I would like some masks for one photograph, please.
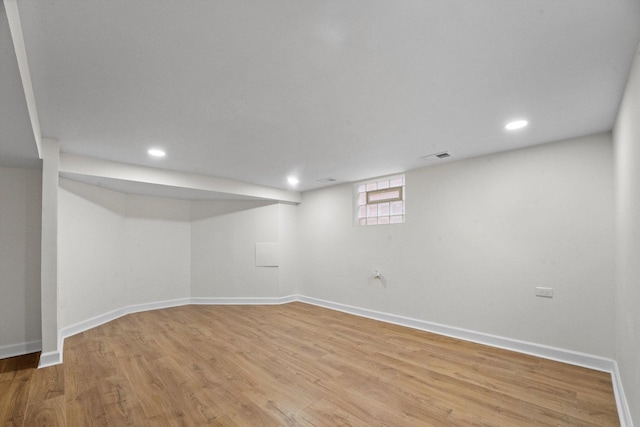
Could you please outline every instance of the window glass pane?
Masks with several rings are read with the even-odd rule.
[[[404,213],[403,210],[403,202],[401,201],[397,201],[395,202],[391,202],[390,211],[392,216],[393,215],[401,215]]]
[[[364,225],[391,224],[404,223],[405,219],[404,189],[405,181],[404,174],[393,178],[381,179],[377,181],[359,184],[355,185],[358,191],[354,194],[356,213],[355,224]]]
[[[392,216],[390,219],[392,224],[402,223],[404,222],[403,217],[403,216],[399,215],[401,216]]]
[[[404,178],[402,177],[397,178],[392,180],[390,180],[390,185],[391,187],[402,186],[404,185]]]
[[[388,216],[389,214],[389,202],[385,202],[387,203],[379,203],[378,206],[378,216]]]
[[[369,204],[377,201],[382,201],[392,199],[397,199],[401,198],[401,189],[390,189],[380,192],[370,193],[368,194],[369,200]]]

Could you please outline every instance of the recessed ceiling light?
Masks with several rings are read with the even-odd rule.
[[[149,148],[148,153],[150,156],[161,158],[159,157],[165,157],[166,155],[166,154],[163,150],[157,149],[150,149]]]
[[[509,130],[513,130],[520,129],[528,125],[528,121],[524,120],[518,120],[505,124],[505,129]]]
[[[299,183],[299,179],[296,177],[292,176],[288,176],[287,179],[288,183],[293,186],[295,186]]]

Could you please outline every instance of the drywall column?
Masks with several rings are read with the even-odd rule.
[[[49,139],[43,139],[43,145],[42,156],[43,160],[42,181],[42,213],[41,246],[41,305],[42,337],[42,352],[40,360],[40,367],[61,363],[61,356],[58,340],[58,277],[57,254],[58,228],[58,182],[59,160],[59,145],[57,141]]]
[[[616,357],[629,411],[620,415],[635,420],[636,425],[640,423],[640,311],[638,307],[640,301],[640,119],[640,47],[638,48],[614,131],[614,143],[616,182],[617,267],[616,288]],[[630,424],[631,420],[627,419],[625,424]]]

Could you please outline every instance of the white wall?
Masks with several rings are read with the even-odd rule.
[[[257,201],[193,201],[192,206],[192,273],[191,296],[196,297],[276,297],[283,296],[280,281],[280,268],[287,268],[285,258],[288,252],[282,252],[283,245],[279,245],[281,250],[281,267],[255,267],[255,243],[280,243],[280,219],[284,212],[291,214],[283,205]],[[287,283],[287,290],[292,290],[292,283]]]
[[[604,134],[415,170],[406,174],[407,224],[359,228],[352,225],[352,185],[343,185],[305,193],[299,209],[300,294],[360,307],[531,342],[608,357],[614,357],[613,234],[613,185],[611,135]],[[553,287],[556,293],[553,299],[534,297],[535,286]],[[382,283],[371,278],[373,269],[380,269],[385,279]]]
[[[189,201],[129,195],[61,178],[59,198],[60,327],[64,328],[126,306],[194,297],[280,297],[295,293],[297,272],[291,260],[295,253],[296,206],[269,202],[239,201]],[[255,246],[256,242],[279,242],[281,251],[281,267],[255,267]]]
[[[300,248],[298,244],[298,205],[283,204],[278,205],[280,211],[278,228],[279,232],[280,264],[279,268],[280,280],[280,296],[284,296],[293,295],[299,293],[300,273],[300,267],[299,258],[304,256],[304,252],[300,253]]]
[[[169,300],[189,297],[190,271],[190,205],[187,201],[136,196],[129,195],[61,178],[59,197],[59,316],[61,329],[129,305]]]
[[[640,48],[639,46],[614,131],[615,139],[617,237],[617,291],[616,314],[617,338],[616,355],[624,389],[633,419],[636,423],[640,423],[640,250]]]
[[[164,301],[190,297],[191,240],[190,202],[181,200],[127,195],[126,241],[127,280],[129,288],[131,305],[157,301]]]
[[[38,351],[41,337],[40,312],[40,239],[41,217],[41,170],[6,168],[0,167],[0,357],[7,357],[27,351]],[[28,347],[27,343],[37,342],[35,348]]]
[[[60,329],[126,305],[128,298],[125,271],[125,250],[126,244],[125,233],[126,195],[64,179],[60,179],[58,223],[59,231],[58,258],[59,266],[59,301],[58,314]]]

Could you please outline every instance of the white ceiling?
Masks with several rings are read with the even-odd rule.
[[[314,0],[17,0],[42,134],[59,140],[62,152],[219,177],[286,189],[286,175],[298,174],[302,191],[326,185],[315,180],[333,176],[340,183],[400,172],[427,165],[419,157],[448,149],[458,159],[611,130],[640,35],[640,0],[352,0],[348,1]],[[35,164],[37,156],[15,59],[3,10],[0,32],[0,155],[3,163]],[[502,128],[508,120],[524,117],[530,120],[529,128],[510,134]],[[168,157],[152,161],[145,153],[150,146],[165,148]]]
[[[41,163],[38,159],[38,154],[31,126],[15,53],[3,3],[0,1],[0,166],[9,167],[40,167]]]

